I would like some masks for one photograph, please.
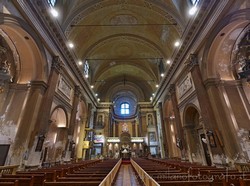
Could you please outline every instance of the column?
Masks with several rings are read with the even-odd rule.
[[[204,122],[205,128],[209,130],[212,130],[213,132],[217,130],[217,123],[213,112],[208,94],[204,84],[202,78],[198,62],[197,57],[195,54],[191,54],[190,57],[190,63],[189,61],[190,70],[193,82],[195,87],[197,98],[199,102],[202,119]],[[221,146],[217,145],[217,147],[212,149],[212,152],[215,154],[222,154],[223,152]],[[217,141],[215,141],[219,144],[218,140],[215,138]]]
[[[108,122],[109,126],[108,131],[109,131],[108,136],[112,137],[113,135],[113,121],[111,111],[112,110],[110,106],[109,109],[109,117]]]
[[[159,115],[159,119],[160,119],[159,123],[161,130],[158,132],[161,132],[162,138],[161,137],[162,143],[162,158],[166,158],[164,157],[168,156],[168,150],[167,143],[166,132],[164,124],[163,115],[162,107],[162,103],[160,102],[158,105]]]
[[[241,97],[236,94],[230,95],[230,91],[234,92],[241,88],[237,87],[240,86],[238,81],[222,81],[217,78],[211,78],[206,80],[205,84],[208,91],[208,94],[211,100],[212,105],[218,125],[218,131],[216,131],[216,135],[220,137],[220,141],[219,145],[223,146],[227,156],[231,159],[235,159],[239,154],[243,154],[246,152],[243,152],[245,148],[242,149],[244,142],[242,144],[242,136],[239,136],[238,129],[236,128],[244,128],[243,126],[239,127],[240,122],[238,122],[233,111],[232,106],[239,112],[239,116],[243,119],[248,120],[248,116],[243,116],[246,114],[238,111],[240,111],[239,107],[242,107]],[[248,126],[249,121],[245,121],[244,124]],[[243,132],[246,134],[248,132]]]
[[[44,139],[49,126],[49,122],[52,104],[55,92],[55,88],[57,87],[57,84],[62,63],[59,57],[60,56],[54,56],[48,81],[48,85],[42,100],[38,114],[38,115],[34,129],[30,138],[30,148],[32,145],[32,148],[35,152],[34,156],[39,157],[40,159],[41,149],[42,151],[43,141]],[[29,163],[32,164],[38,164],[40,160],[36,159],[35,161],[29,159]],[[39,146],[42,148],[36,148],[38,144],[39,141]]]
[[[77,133],[75,137],[74,135],[75,129],[77,125],[77,124],[79,125],[83,124],[79,121],[79,122],[76,121],[77,108],[78,108],[80,93],[80,88],[79,86],[75,86],[74,95],[72,106],[71,114],[70,119],[68,131],[68,143],[69,141],[66,151],[66,159],[69,159],[70,155],[69,146],[70,142],[75,142],[76,144],[76,141],[74,141],[74,137],[77,138]],[[77,147],[79,148],[80,145],[78,143]],[[75,152],[78,152],[78,149],[74,149],[77,151]],[[80,153],[75,153],[75,154],[79,154]]]
[[[36,131],[37,133],[44,134],[47,132],[48,126],[48,122],[50,118],[51,108],[56,88],[58,81],[60,71],[62,63],[59,57],[60,56],[54,56],[52,63],[51,70],[48,82],[48,87],[43,98],[42,104],[40,109],[39,114],[37,125],[38,125],[37,127],[38,131]]]
[[[171,84],[169,90],[171,97],[172,104],[173,108],[173,110],[175,117],[176,126],[177,132],[177,136],[176,143],[179,142],[179,148],[181,152],[181,157],[184,158],[185,158],[185,153],[186,147],[183,134],[183,129],[181,121],[180,113],[179,111],[177,98],[176,93],[175,85],[173,84]]]
[[[28,156],[28,152],[30,147],[28,143],[27,143],[29,139],[31,134],[31,130],[34,128],[36,119],[38,117],[39,113],[39,107],[41,103],[42,97],[47,87],[45,83],[42,81],[33,81],[28,85],[29,89],[27,92],[27,95],[26,100],[23,105],[22,114],[18,117],[20,118],[19,123],[17,128],[17,132],[15,137],[15,141],[12,148],[13,152],[12,159],[12,164],[18,164],[18,162],[22,163],[22,159],[19,158],[24,156],[23,155],[25,152]]]
[[[134,121],[132,121],[132,137],[135,137],[136,135],[136,122]]]

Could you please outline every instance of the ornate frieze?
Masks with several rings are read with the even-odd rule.
[[[178,98],[181,99],[189,90],[193,88],[193,84],[191,76],[191,74],[188,74],[181,83],[177,86]]]

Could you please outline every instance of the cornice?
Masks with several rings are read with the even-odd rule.
[[[158,89],[154,102],[154,106],[159,101],[167,88],[171,82],[169,81],[174,81],[172,77],[176,76],[176,72],[184,60],[186,62],[185,58],[188,53],[193,53],[193,52],[197,50],[201,43],[206,37],[208,33],[216,22],[224,8],[225,8],[229,1],[230,0],[218,1],[214,0],[210,0],[208,1],[204,1],[201,8],[199,12],[193,20],[191,21],[183,35],[184,40],[180,49],[175,51],[173,55],[173,61],[172,65],[169,70],[168,73],[164,78],[161,84],[159,85],[160,89]],[[191,51],[191,47],[192,48],[192,52],[189,51]]]
[[[9,88],[12,89],[19,90],[23,90],[27,91],[30,87],[30,84],[19,84],[11,83],[10,85],[9,83]]]
[[[198,96],[196,96],[196,91],[194,91],[191,93],[183,100],[178,104],[178,108],[180,109],[184,107],[187,103],[191,103],[189,102]]]
[[[96,107],[97,105],[96,99],[93,93],[80,70],[76,64],[77,59],[73,52],[69,50],[66,44],[67,40],[60,27],[57,21],[52,19],[48,12],[49,7],[46,1],[38,0],[26,0],[28,1],[21,0],[17,0],[18,5],[22,8],[23,14],[25,14],[27,18],[37,31],[47,46],[49,51],[54,54],[60,54],[60,56],[63,60],[62,61],[72,72],[85,92],[88,96],[87,98],[91,100],[91,101]]]
[[[66,107],[69,111],[72,110],[72,105],[67,101],[58,93],[56,92],[54,97],[56,101],[60,103],[62,105]]]

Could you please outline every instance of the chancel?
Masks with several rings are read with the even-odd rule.
[[[134,185],[156,186],[161,185],[215,185],[250,185],[250,23],[250,0],[105,0],[101,1],[85,0],[1,0],[0,5],[0,185],[72,186],[89,185]]]

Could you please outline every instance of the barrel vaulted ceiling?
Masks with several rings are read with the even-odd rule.
[[[89,84],[94,86],[93,91],[98,94],[100,101],[112,101],[120,96],[127,96],[139,101],[149,101],[153,93],[157,91],[157,85],[160,84],[164,74],[171,65],[165,62],[171,58],[175,49],[174,42],[180,39],[189,19],[187,15],[188,9],[191,5],[190,0],[69,0],[65,1],[58,1],[57,7],[62,13],[59,19],[62,28],[68,40],[74,43],[74,51],[77,57],[84,62],[88,61],[90,74],[87,80]],[[79,64],[79,68],[82,68]]]

